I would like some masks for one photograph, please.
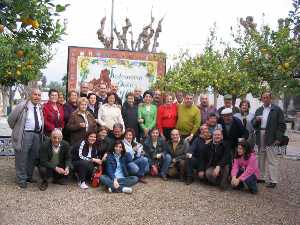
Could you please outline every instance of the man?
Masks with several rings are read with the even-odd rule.
[[[138,105],[143,102],[143,99],[142,92],[141,88],[137,87],[135,87],[134,92],[134,101],[135,105]]]
[[[208,182],[214,185],[220,185],[221,189],[226,189],[229,185],[228,178],[230,170],[231,157],[230,156],[230,150],[227,145],[223,141],[223,135],[221,130],[215,130],[213,134],[213,141],[208,144],[203,150],[200,156],[199,165],[199,170],[198,175],[200,179],[207,178]]]
[[[8,123],[12,131],[12,141],[13,147],[15,151],[15,162],[17,182],[20,188],[27,188],[27,182],[36,182],[32,177],[34,169],[38,161],[38,153],[42,139],[42,135],[44,127],[44,120],[43,115],[42,108],[40,104],[41,98],[41,94],[40,90],[36,89],[32,89],[30,95],[30,99],[24,101],[17,105],[8,118]]]
[[[227,141],[231,150],[233,154],[232,156],[234,156],[235,150],[240,139],[248,140],[249,133],[248,130],[244,127],[241,121],[237,118],[233,116],[233,113],[231,108],[226,108],[222,110],[221,114],[220,123],[222,127],[224,141]]]
[[[240,112],[239,108],[235,106],[232,105],[232,95],[226,94],[224,97],[224,106],[220,107],[218,110],[218,112],[219,116],[224,108],[228,108],[232,109],[233,114],[238,113]]]
[[[208,118],[206,122],[206,124],[208,127],[208,129],[212,136],[213,132],[217,129],[221,129],[222,131],[222,128],[221,124],[218,123],[218,118],[216,114],[217,113],[210,113],[208,116]]]
[[[107,97],[107,87],[105,83],[101,83],[99,86],[99,90],[98,94],[99,94],[97,97],[97,101],[98,105],[100,105],[104,104]]]
[[[87,82],[83,82],[82,84],[81,82],[80,89],[80,97],[87,97],[89,90],[89,84]]]
[[[154,91],[153,98],[153,104],[154,104],[158,107],[162,104],[161,93],[161,91],[157,89]]]
[[[201,114],[201,125],[205,123],[206,123],[207,120],[210,113],[216,113],[216,111],[217,111],[215,107],[211,105],[209,105],[208,96],[206,95],[201,95],[200,98],[200,103],[199,107]]]
[[[171,166],[170,167],[168,173],[169,176],[174,177],[178,175],[179,173],[180,181],[185,181],[186,165],[186,158],[191,155],[187,154],[189,150],[189,145],[187,141],[180,138],[180,135],[179,130],[175,129],[174,128],[171,132],[171,139],[168,143],[169,149],[172,160]],[[191,182],[186,180],[186,182]]]
[[[272,101],[272,97],[271,92],[264,92],[261,97],[261,101],[263,102],[263,106],[262,106],[256,110],[255,115],[252,121],[253,126],[256,131],[256,143],[258,146],[258,160],[261,177],[260,182],[268,182],[267,187],[270,188],[275,188],[278,181],[278,169],[279,163],[276,157],[276,150],[282,139],[286,128],[283,111],[277,106],[271,103]]]
[[[123,106],[122,105],[122,99],[118,96],[117,91],[118,93],[118,85],[114,83],[111,83],[111,87],[110,88],[112,94],[113,92],[116,96],[116,101],[115,101],[117,105]]]
[[[201,117],[200,115],[200,111],[193,103],[193,95],[191,94],[186,94],[184,100],[184,104],[179,104],[177,109],[178,113],[178,117],[176,127],[179,131],[183,138],[187,138],[188,141],[191,141],[194,135],[200,126]]]
[[[53,176],[53,183],[64,185],[66,181],[65,179],[69,174],[69,169],[71,166],[70,145],[67,142],[62,140],[62,132],[58,129],[54,129],[51,134],[50,139],[45,140],[40,149],[40,165],[39,169],[40,175],[42,182],[39,187],[41,191],[45,191],[48,187],[48,179]]]
[[[176,92],[175,97],[176,95],[176,103],[179,104],[183,104],[184,98],[183,97],[183,93],[181,92]]]
[[[112,141],[113,143],[117,140],[123,140],[124,137],[123,132],[124,134],[123,129],[124,129],[122,124],[120,123],[116,123],[113,125],[113,129],[112,132],[109,133],[108,136]]]

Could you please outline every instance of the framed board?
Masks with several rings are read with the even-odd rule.
[[[11,136],[0,136],[0,156],[10,156],[14,155],[14,150],[12,146],[12,143]]]
[[[79,91],[80,84],[83,82],[88,82],[90,86],[89,90],[97,93],[100,83],[105,83],[109,88],[112,83],[117,84],[119,88],[118,91],[118,95],[124,100],[127,93],[134,90],[135,87],[139,87],[143,91],[148,90],[158,77],[165,75],[166,69],[166,59],[164,54],[158,54],[140,52],[124,51],[95,48],[68,46],[68,90],[75,90]]]

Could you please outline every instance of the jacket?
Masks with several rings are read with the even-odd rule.
[[[83,117],[80,113],[79,110],[77,110],[72,113],[68,123],[66,127],[70,132],[70,144],[73,146],[77,143],[84,139],[85,135],[86,135],[86,128],[84,128],[80,127],[80,123],[85,123],[85,121]],[[96,131],[97,127],[94,117],[87,111],[86,112],[88,123],[88,128],[87,130],[91,130]]]
[[[201,156],[201,152],[202,153],[204,148],[206,147],[205,140],[199,136],[197,136],[192,142],[190,146],[189,151],[193,156],[193,157],[198,158]]]
[[[83,141],[75,146],[72,150],[72,161],[86,160],[90,161],[93,158],[100,158],[100,152],[97,147],[98,147],[95,143],[92,147],[91,153],[91,157],[88,157],[89,150],[87,145],[86,147],[86,143],[84,139]]]
[[[171,155],[172,159],[175,159],[176,161],[176,162],[183,159],[186,159],[186,153],[189,153],[189,145],[187,141],[181,139],[177,145],[175,150],[174,148],[173,150],[173,145],[171,141],[168,144],[169,148],[169,152],[167,152]]]
[[[231,152],[229,147],[227,143],[223,142],[217,145],[212,142],[211,142],[204,148],[200,157],[199,164],[199,171],[205,171],[207,168],[214,167],[218,166],[223,167],[226,165],[230,165],[231,161]]]
[[[47,136],[50,136],[51,132],[55,129],[53,128],[64,128],[64,113],[63,106],[57,104],[58,111],[59,111],[59,116],[57,111],[55,111],[50,101],[46,102],[43,107],[44,121],[45,125],[44,132]]]
[[[108,154],[107,159],[105,163],[105,172],[113,181],[115,178],[115,173],[117,166],[117,162],[113,153],[109,153],[111,154]],[[128,162],[128,160],[130,161],[130,159],[127,158],[130,157],[129,155],[125,153],[125,154],[120,157],[120,159],[121,167],[125,177],[128,176],[127,166]]]
[[[50,138],[46,138],[46,139],[42,145],[41,144],[40,153],[40,165],[47,168],[52,169],[56,168],[54,167],[56,166],[52,165],[50,161],[51,161],[53,154],[52,146]],[[71,161],[70,146],[66,141],[62,140],[62,141],[60,144],[59,158],[59,162],[58,166],[62,168],[71,167]]]
[[[150,136],[148,136],[144,142],[143,147],[144,145],[145,156],[153,161],[155,158],[157,154],[165,153],[169,153],[170,151],[169,147],[165,141],[161,138],[159,138],[157,142],[157,146],[155,147],[154,147]]]
[[[24,132],[25,124],[27,117],[28,108],[27,105],[30,100],[25,100],[18,104],[10,114],[8,118],[8,123],[10,127],[12,130],[12,136],[11,134],[12,140],[12,144],[13,148],[17,151],[21,151],[22,149],[23,138]],[[40,107],[40,114],[42,122],[42,132],[43,134],[44,126],[44,121],[42,107]]]
[[[65,125],[67,124],[71,115],[77,108],[77,106],[72,104],[69,102],[68,102],[63,105],[64,113],[64,121]]]
[[[138,108],[138,118],[144,120],[143,123],[140,123],[140,127],[143,129],[148,128],[146,129],[151,129],[155,127],[156,125],[157,108],[156,105],[152,104],[150,106],[150,111],[147,111],[146,109],[146,105],[144,104],[140,104]]]
[[[231,176],[237,176],[238,173],[240,168],[244,169],[244,172],[239,176],[239,180],[244,181],[249,177],[254,174],[257,177],[255,178],[259,178],[260,174],[259,171],[258,164],[255,153],[251,153],[250,157],[246,160],[245,161],[244,157],[236,158],[234,160],[231,173]]]
[[[266,138],[265,142],[266,146],[269,146],[273,144],[276,140],[281,141],[285,132],[286,128],[286,124],[285,124],[283,111],[277,106],[273,104],[271,104],[271,108],[270,112],[268,116],[266,130],[265,138]],[[262,105],[261,107],[256,110],[254,117],[252,121],[253,126],[256,132],[256,144],[260,146],[260,126],[261,122],[257,122],[256,120],[256,116],[262,116],[264,108]]]
[[[139,131],[138,114],[138,106],[136,105],[130,106],[126,101],[123,105],[122,110],[122,115],[124,122],[126,130],[127,128],[131,128],[134,129],[136,137],[139,137]]]
[[[200,111],[201,115],[201,125],[205,123],[206,123],[207,120],[210,113],[217,113],[217,111],[215,107],[214,106],[202,107],[200,104],[198,107]]]
[[[177,104],[163,104],[165,105],[161,105],[158,107],[157,118],[157,128],[159,128],[161,134],[163,134],[163,128],[175,128],[177,120]]]
[[[116,123],[121,123],[123,126],[124,128],[124,123],[121,112],[119,106],[115,105],[104,104],[99,108],[98,117],[98,122],[100,125],[108,127],[111,131],[113,129],[113,125]]]

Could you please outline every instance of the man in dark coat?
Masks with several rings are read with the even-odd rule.
[[[253,126],[256,132],[256,143],[258,146],[258,152],[259,166],[261,177],[260,181],[262,182],[267,181],[268,183],[267,187],[274,188],[278,182],[278,169],[279,163],[276,157],[276,151],[283,138],[286,128],[283,111],[277,106],[271,103],[272,101],[272,97],[270,92],[264,92],[261,97],[261,101],[263,102],[263,106],[262,106],[256,110],[254,118],[252,121]]]

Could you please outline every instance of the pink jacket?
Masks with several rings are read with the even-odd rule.
[[[231,176],[237,176],[239,169],[243,167],[244,171],[240,177],[238,178],[242,181],[244,181],[249,177],[254,174],[255,174],[257,178],[259,177],[259,173],[258,164],[255,153],[251,153],[251,154],[248,160],[245,160],[244,157],[234,159],[233,166],[231,172]]]

